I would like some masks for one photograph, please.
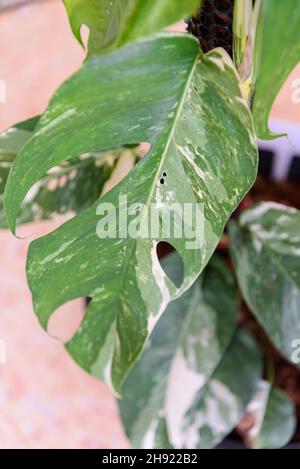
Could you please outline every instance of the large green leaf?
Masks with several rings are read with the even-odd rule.
[[[196,39],[184,35],[162,34],[126,47],[113,54],[91,60],[56,93],[33,136],[20,153],[10,174],[6,190],[6,208],[10,226],[13,231],[20,203],[31,186],[53,166],[84,152],[103,151],[108,148],[139,142],[148,142],[152,145],[149,153],[120,184],[101,200],[117,208],[117,233],[119,229],[119,196],[128,195],[127,205],[138,204],[140,208],[138,238],[99,239],[96,233],[98,202],[51,235],[33,243],[29,251],[28,276],[36,312],[44,328],[53,311],[64,302],[82,296],[89,296],[93,298],[80,329],[68,346],[68,350],[80,365],[118,389],[129,368],[138,356],[146,339],[170,300],[183,293],[194,281],[211,257],[230,215],[255,180],[257,166],[257,151],[251,116],[231,59],[221,48],[204,56],[200,53]],[[142,233],[150,206],[158,215],[163,208],[165,217],[171,213],[173,202],[181,204],[190,203],[194,209],[194,226],[196,204],[203,204],[203,216],[196,232],[199,245],[187,250],[188,235],[178,238],[172,233],[167,239],[177,250],[184,262],[185,274],[181,288],[176,287],[160,267],[156,253],[157,242],[165,239],[161,233],[149,238]]]
[[[255,55],[257,56],[256,73],[257,82],[253,105],[253,114],[257,133],[260,138],[267,139],[275,138],[277,135],[271,133],[268,127],[268,120],[271,109],[277,95],[281,87],[290,73],[300,60],[300,2],[297,0],[286,0],[282,1],[266,0],[262,0],[260,17],[259,21]]]
[[[234,334],[238,306],[236,285],[232,275],[224,262],[216,256],[209,264],[204,273],[182,297],[169,305],[150,337],[149,342],[142,356],[135,365],[125,382],[120,403],[121,413],[127,433],[134,446],[139,447],[160,446],[165,447],[171,444],[176,447],[184,447],[189,430],[184,427],[187,412],[191,409],[201,389],[206,385],[222,358]],[[170,255],[163,263],[164,268],[173,272],[175,276],[178,265],[175,255]],[[193,431],[198,432],[200,428],[196,427]],[[165,437],[161,434],[163,428]],[[168,433],[171,443],[168,441]]]
[[[102,53],[124,44],[140,37],[146,36],[163,28],[193,13],[201,4],[201,0],[88,0],[64,0],[72,29],[75,36],[81,44],[81,29],[82,25],[86,25],[90,29],[88,49],[89,55],[93,55]]]
[[[100,155],[87,155],[82,159],[78,158],[62,165],[38,181],[37,185],[23,203],[18,220],[18,224],[26,223],[31,221],[48,219],[54,215],[80,211],[98,199],[105,183],[111,175],[114,160],[122,154],[122,150]],[[16,125],[0,135],[0,228],[6,228],[7,224],[3,204],[3,195],[9,173],[17,154],[25,144],[31,136],[39,118],[34,118]]]
[[[300,212],[295,209],[274,203],[262,203],[249,209],[243,213],[238,224],[230,224],[231,251],[237,272],[238,280],[242,291],[248,305],[262,325],[280,352],[290,361],[293,353],[293,341],[300,338]]]
[[[287,444],[293,436],[295,431],[296,425],[295,407],[283,391],[274,387],[268,382],[262,381],[259,386],[256,394],[254,398],[248,406],[248,411],[254,420],[254,424],[247,437],[248,442],[253,449],[276,449],[281,448]]]

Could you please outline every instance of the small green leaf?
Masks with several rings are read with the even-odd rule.
[[[239,224],[231,223],[229,231],[231,240],[231,252],[237,272],[237,277],[243,294],[248,305],[264,328],[273,342],[281,353],[291,362],[294,349],[293,341],[300,338],[300,221],[300,212],[295,209],[274,203],[262,203],[249,209],[242,214]]]
[[[300,61],[300,2],[293,0],[276,1],[272,0],[262,0],[260,18],[258,28],[257,40],[255,46],[255,54],[257,58],[256,71],[257,82],[253,105],[253,112],[256,129],[258,136],[263,139],[271,139],[280,136],[271,133],[268,127],[269,115],[273,104],[277,95],[288,76],[293,69]]]
[[[275,388],[268,382],[262,381],[259,386],[256,395],[249,405],[247,411],[254,419],[254,424],[247,435],[247,439],[252,449],[276,449],[281,448],[289,442],[295,433],[296,423],[295,407],[285,393],[279,389]]]
[[[36,311],[42,325],[46,327],[52,312],[66,301],[87,295],[93,298],[79,331],[68,345],[69,352],[82,367],[119,390],[125,375],[140,353],[149,334],[169,302],[184,292],[196,279],[209,260],[223,232],[225,223],[254,181],[257,169],[257,149],[251,115],[232,61],[223,49],[217,49],[204,56],[199,51],[197,40],[187,35],[162,34],[126,47],[115,53],[91,60],[58,90],[32,137],[19,154],[8,179],[6,190],[6,210],[10,226],[14,231],[19,206],[29,188],[51,168],[82,153],[100,151],[138,142],[150,142],[151,150],[121,183],[102,198],[100,203],[110,203],[116,210],[116,235],[114,239],[97,235],[96,228],[100,218],[97,214],[98,202],[53,233],[31,244],[28,261],[28,278]],[[170,215],[174,203],[193,206],[193,227],[196,222],[196,203],[203,207],[194,236],[194,246],[189,246],[191,239],[185,232],[179,237],[173,233],[166,239],[162,232],[153,235],[142,234],[150,208],[158,214],[164,209],[164,216]],[[161,269],[156,255],[157,243],[167,241],[173,245],[183,260],[185,272],[182,285],[178,288]],[[138,203],[141,208],[137,237],[119,237],[120,198],[127,195],[127,206]]]
[[[165,448],[171,446],[178,448],[212,447],[219,443],[231,430],[239,420],[255,386],[260,360],[250,345],[244,345],[241,336],[233,338],[236,328],[235,324],[238,307],[236,286],[233,277],[225,263],[219,257],[214,257],[200,278],[184,296],[169,305],[150,337],[148,345],[126,380],[123,389],[123,397],[120,403],[121,414],[127,434],[135,447],[154,448]],[[164,261],[176,268],[175,260],[172,255]]]
[[[90,30],[88,49],[89,56],[96,55],[109,51],[124,44],[157,31],[190,15],[200,6],[201,0],[92,0],[88,1],[84,0],[64,0],[65,5],[73,33],[78,40],[82,45],[81,34],[81,29],[82,25],[86,25]]]

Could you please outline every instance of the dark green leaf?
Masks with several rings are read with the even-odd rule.
[[[16,127],[18,129],[30,131],[32,132],[34,130],[38,123],[40,118],[40,115],[38,115],[30,118],[24,121],[20,122],[13,127]]]
[[[278,349],[288,360],[292,359],[294,339],[300,339],[300,213],[295,209],[273,203],[262,203],[244,212],[241,217],[239,224],[230,224],[231,251],[237,272],[237,277],[242,291],[248,305],[264,328]]]
[[[100,202],[113,204],[117,211],[117,234],[119,229],[119,196],[126,195],[128,207],[137,202],[141,207],[138,238],[99,238],[96,232],[98,202],[55,232],[31,245],[28,263],[28,276],[36,312],[44,328],[55,308],[67,301],[85,295],[93,298],[80,329],[68,346],[68,350],[82,367],[119,389],[124,376],[139,354],[147,338],[169,301],[182,294],[194,281],[208,262],[223,232],[224,225],[255,179],[257,167],[257,150],[250,112],[242,93],[236,71],[229,56],[220,48],[205,56],[199,54],[198,42],[190,36],[163,34],[126,47],[116,53],[92,60],[56,93],[33,136],[18,156],[9,178],[6,190],[6,208],[10,227],[14,229],[19,206],[28,189],[52,167],[79,154],[140,142],[150,142],[152,148],[147,155],[118,186],[106,195]],[[193,208],[193,227],[196,222],[196,204],[201,204],[203,211],[195,235],[199,244],[187,249],[190,238],[184,233],[182,237],[171,236],[167,239],[160,233],[152,237],[142,234],[150,207],[158,213],[171,214],[174,202],[182,205],[189,202]],[[158,241],[168,240],[176,249],[184,262],[185,275],[181,288],[176,287],[162,270],[157,259],[156,250]],[[160,184],[163,173],[165,185]]]
[[[262,0],[261,5],[261,11],[256,44],[256,49],[255,53],[258,60],[256,75],[257,80],[253,106],[253,114],[257,133],[260,138],[269,139],[275,138],[279,135],[272,134],[268,127],[268,122],[269,116],[272,106],[279,91],[290,73],[300,60],[300,2],[296,0],[286,0],[282,1],[266,0]]]

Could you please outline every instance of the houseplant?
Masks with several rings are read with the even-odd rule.
[[[267,381],[262,382],[262,359],[255,341],[243,330],[236,330],[235,318],[239,307],[238,288],[228,261],[215,256],[210,260],[224,232],[224,227],[255,181],[258,161],[256,138],[273,138],[267,127],[268,114],[281,85],[300,57],[297,23],[300,13],[297,2],[290,0],[275,9],[272,0],[235,2],[233,22],[233,60],[221,47],[203,53],[193,36],[153,32],[191,14],[199,7],[199,1],[100,1],[89,2],[65,0],[65,4],[75,36],[81,41],[80,26],[85,23],[90,29],[87,60],[81,70],[58,90],[44,115],[15,127],[1,137],[4,200],[8,225],[14,231],[21,202],[25,198],[18,222],[47,217],[54,212],[78,212],[77,216],[50,235],[32,243],[28,256],[27,272],[36,314],[45,329],[52,313],[59,305],[77,297],[88,296],[92,299],[80,328],[65,348],[84,369],[108,383],[121,400],[121,412],[128,435],[136,446],[211,447],[219,443],[239,421],[248,405],[256,407],[255,422],[248,437],[249,444],[256,447],[276,447],[284,445],[293,434],[295,421],[293,404],[272,383],[272,364],[268,364]],[[296,309],[299,302],[298,237],[299,211],[275,204],[263,204],[250,208],[230,223],[228,229],[233,263],[240,289],[248,305],[282,354],[290,361],[298,362],[299,314]],[[153,206],[161,229],[172,208],[170,202],[200,208],[199,221],[194,214],[190,225],[194,240],[185,232],[180,236],[142,236],[148,207]],[[136,163],[127,177],[98,200],[104,186],[124,158]],[[135,235],[123,236],[124,195]],[[157,255],[157,247],[166,241],[176,252],[161,260]],[[140,142],[150,143],[150,150],[144,158],[140,158]],[[221,12],[226,0],[214,3]],[[48,186],[52,180],[58,180],[54,191]],[[103,223],[103,206],[108,213]]]

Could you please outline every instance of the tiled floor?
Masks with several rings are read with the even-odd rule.
[[[6,345],[7,363],[0,365],[0,448],[104,448],[127,447],[128,443],[123,433],[114,399],[106,387],[80,370],[69,358],[60,342],[47,336],[40,328],[32,310],[30,294],[27,288],[24,269],[27,247],[31,238],[17,241],[7,232],[1,231],[0,238],[0,338]],[[16,122],[41,112],[45,107],[52,93],[63,80],[79,67],[83,57],[83,52],[70,33],[61,0],[40,0],[18,10],[13,10],[0,14],[0,79],[5,80],[7,87],[7,104],[0,104],[0,131]],[[293,80],[300,77],[299,66],[289,79],[274,107],[273,116],[282,119],[289,119],[300,122],[300,105],[293,104],[291,98]],[[55,331],[64,329],[69,322],[78,322],[83,311],[81,301],[66,306],[60,318],[57,314]],[[49,223],[26,227],[25,234],[30,235],[50,231],[53,227]]]

